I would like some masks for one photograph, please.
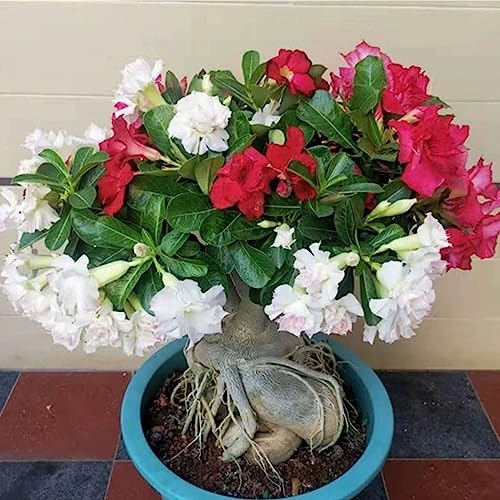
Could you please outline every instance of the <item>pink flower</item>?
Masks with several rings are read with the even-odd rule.
[[[112,124],[113,136],[100,143],[100,150],[105,151],[111,157],[119,155],[123,161],[127,161],[131,159],[147,159],[153,161],[159,160],[161,156],[158,151],[146,145],[150,138],[145,134],[140,133],[137,129],[127,123],[123,117],[118,117],[112,116]]]
[[[410,112],[415,108],[423,104],[430,97],[427,93],[427,87],[429,83],[429,78],[423,73],[422,69],[416,66],[411,66],[406,68],[399,64],[391,63],[387,68],[390,84],[382,93],[382,106],[385,111],[393,114],[404,115]]]
[[[467,177],[465,166],[468,151],[464,145],[469,133],[469,126],[458,126],[451,123],[454,115],[438,116],[439,106],[429,106],[424,110],[420,120],[414,124],[399,120],[393,120],[389,123],[398,133],[400,145],[399,159],[405,166],[402,179],[407,185],[419,194],[423,196],[431,197],[437,189],[446,187],[452,190],[467,191]]]
[[[452,191],[448,199],[443,202],[443,209],[448,219],[454,223],[462,227],[473,227],[479,224],[485,216],[492,214],[493,211],[500,207],[500,191],[494,182],[492,182],[492,175],[491,164],[485,165],[483,158],[480,158],[477,164],[467,171],[467,191],[465,195]]]
[[[457,228],[451,228],[447,229],[448,240],[451,246],[441,249],[442,258],[447,261],[448,269],[457,268],[467,270],[471,270],[471,256],[476,255],[482,259],[490,258],[494,256],[498,235],[500,232],[500,214],[496,215],[489,215],[482,219],[479,225],[475,227],[472,232],[465,232]]]
[[[312,94],[316,89],[317,85],[313,78],[309,73],[312,63],[304,51],[294,50],[280,49],[278,55],[267,62],[267,76],[276,81],[278,85],[287,84],[291,94],[302,94],[308,96]]]
[[[355,68],[356,64],[368,56],[375,56],[381,58],[384,64],[388,80],[390,76],[387,68],[392,62],[390,58],[378,47],[370,45],[363,41],[347,54],[342,55],[348,66],[339,68],[339,75],[332,73],[330,74],[331,80],[331,90],[334,97],[340,96],[346,100],[351,99],[353,92],[353,82],[355,74]]]

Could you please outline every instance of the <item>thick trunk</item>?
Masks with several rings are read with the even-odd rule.
[[[326,344],[306,345],[304,340],[284,332],[278,332],[275,324],[268,319],[261,306],[255,305],[249,300],[247,291],[240,281],[235,283],[240,298],[239,302],[232,296],[230,301],[233,305],[232,311],[224,321],[223,333],[206,337],[186,354],[192,373],[200,375],[208,371],[216,374],[218,391],[212,390],[212,415],[216,414],[220,407],[221,395],[217,402],[214,393],[226,389],[228,397],[226,403],[231,418],[229,427],[219,437],[224,450],[223,458],[227,460],[236,458],[246,453],[250,458],[264,462],[278,463],[288,459],[304,439],[312,448],[322,449],[332,445],[338,440],[344,424],[344,417],[341,388],[333,373],[335,369],[333,355]]]

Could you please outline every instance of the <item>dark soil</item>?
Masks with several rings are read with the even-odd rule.
[[[170,394],[181,376],[177,372],[167,380],[148,409],[143,423],[147,439],[154,452],[167,467],[179,476],[193,484],[212,492],[232,497],[260,499],[269,499],[302,494],[320,487],[334,480],[348,470],[361,456],[365,447],[365,425],[355,408],[356,404],[348,387],[344,387],[348,401],[347,408],[351,425],[348,431],[343,433],[336,445],[321,453],[312,452],[304,443],[289,460],[276,467],[284,483],[276,485],[257,465],[249,463],[246,459],[230,462],[222,462],[220,458],[222,451],[211,435],[201,450],[197,442],[186,448],[193,439],[193,432],[182,436],[180,423],[183,417],[183,408],[170,403]]]

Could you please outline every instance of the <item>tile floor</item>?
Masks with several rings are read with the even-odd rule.
[[[0,500],[159,500],[159,496],[147,486],[135,471],[119,437],[119,409],[122,396],[130,377],[129,373],[75,372],[0,372]],[[381,377],[389,392],[394,406],[396,418],[395,438],[389,459],[381,475],[359,496],[357,500],[500,500],[500,372],[382,372]]]

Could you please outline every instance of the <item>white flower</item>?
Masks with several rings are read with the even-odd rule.
[[[29,253],[11,253],[6,256],[4,266],[1,274],[4,279],[3,288],[6,295],[16,310],[19,310],[19,301],[27,292],[29,288],[28,281],[34,277],[34,273],[28,262],[30,255]]]
[[[274,247],[281,247],[286,249],[290,249],[295,240],[293,237],[295,229],[290,227],[288,224],[284,223],[274,229],[276,236],[275,240],[271,246]]]
[[[114,114],[118,117],[123,115],[129,123],[135,121],[138,115],[138,110],[145,111],[151,108],[151,104],[145,93],[150,89],[158,93],[157,87],[163,67],[163,61],[157,60],[152,68],[146,60],[140,58],[125,66],[122,72],[122,80],[115,94],[113,102],[117,108]]]
[[[36,172],[39,166],[43,163],[43,159],[37,156],[33,156],[32,158],[26,159],[22,159],[18,167],[18,174],[31,174]]]
[[[120,347],[122,335],[127,335],[132,326],[131,322],[126,318],[125,313],[113,311],[111,304],[104,303],[97,310],[94,318],[86,328],[82,336],[83,348],[86,353],[94,353],[100,347]]]
[[[45,198],[48,193],[52,190],[46,186],[35,184],[27,184],[25,187],[24,200],[20,205],[19,209],[24,219],[19,227],[19,231],[31,233],[37,230],[49,229],[59,218],[58,214],[49,204]]]
[[[67,255],[63,255],[53,260],[54,271],[49,274],[48,278],[50,286],[58,295],[58,299],[64,310],[69,315],[75,315],[79,313],[91,312],[96,310],[99,304],[99,294],[97,281],[91,277],[88,268],[89,261],[87,256],[83,255],[75,262],[72,258]]]
[[[299,274],[296,279],[297,285],[306,289],[309,294],[319,294],[322,301],[330,301],[336,298],[338,290],[338,286],[343,279],[345,274],[343,270],[339,269],[338,262],[331,258],[329,252],[320,250],[320,243],[314,243],[307,249],[298,250],[295,254],[295,259],[294,267],[299,270]]]
[[[253,115],[250,124],[261,124],[270,127],[275,124],[280,120],[280,116],[278,112],[280,105],[279,101],[272,100]]]
[[[433,281],[437,278],[443,275],[446,269],[446,261],[443,260],[441,256],[440,251],[432,247],[425,247],[409,252],[399,254],[403,261],[408,265],[410,269],[424,273]]]
[[[437,250],[450,246],[445,228],[441,225],[437,219],[435,219],[431,213],[427,213],[425,218],[423,224],[418,227],[417,234],[423,246],[427,247],[431,247]]]
[[[323,310],[323,322],[320,330],[326,334],[345,335],[352,330],[353,324],[357,318],[363,316],[363,311],[361,305],[353,294],[349,293],[341,298],[333,301],[326,305]]]
[[[169,337],[178,338],[188,336],[193,344],[199,341],[204,335],[213,334],[221,332],[221,321],[228,313],[223,309],[226,299],[223,287],[219,285],[214,286],[206,292],[202,292],[198,284],[192,280],[180,280],[172,286],[166,286],[151,299],[151,308],[159,324],[158,333]]]
[[[265,307],[265,312],[272,321],[276,320],[280,331],[287,331],[299,337],[301,333],[305,333],[310,337],[319,332],[320,330],[322,318],[321,310],[316,307],[318,305],[312,296],[308,294],[302,289],[288,285],[280,285],[274,290],[271,304]]]
[[[0,201],[2,198],[5,202],[0,205],[0,231],[15,229],[19,229],[19,228],[23,221],[23,217],[20,211],[20,202],[17,197],[15,192],[12,189],[3,187],[4,188],[0,188]]]
[[[129,356],[143,356],[161,341],[165,344],[174,339],[168,337],[160,338],[155,334],[158,328],[158,322],[156,318],[143,310],[139,310],[134,312],[130,318],[132,327],[130,331],[124,334],[122,340],[122,346],[125,353]]]
[[[29,150],[34,155],[38,155],[43,150],[49,148],[59,150],[64,147],[72,144],[73,138],[66,131],[62,130],[55,132],[54,131],[44,132],[40,129],[36,129],[26,136],[23,146]]]
[[[414,331],[428,314],[435,299],[435,293],[432,287],[432,280],[420,271],[412,270],[399,261],[391,261],[383,264],[381,268],[377,273],[377,277],[384,290],[384,297],[379,299],[371,299],[369,305],[371,311],[382,319],[375,327],[365,327],[364,340],[372,344],[377,332],[381,340],[388,343],[392,343],[401,338],[409,338],[415,335]]]
[[[84,135],[83,142],[87,145],[91,146],[92,145],[96,147],[108,137],[109,131],[100,127],[93,123],[92,123],[84,130]]]
[[[169,137],[174,137],[180,139],[185,150],[192,154],[203,154],[209,150],[217,152],[228,150],[227,142],[229,135],[225,129],[232,114],[229,108],[221,103],[218,97],[195,91],[179,100],[176,105],[176,113],[169,124],[168,131]]]

